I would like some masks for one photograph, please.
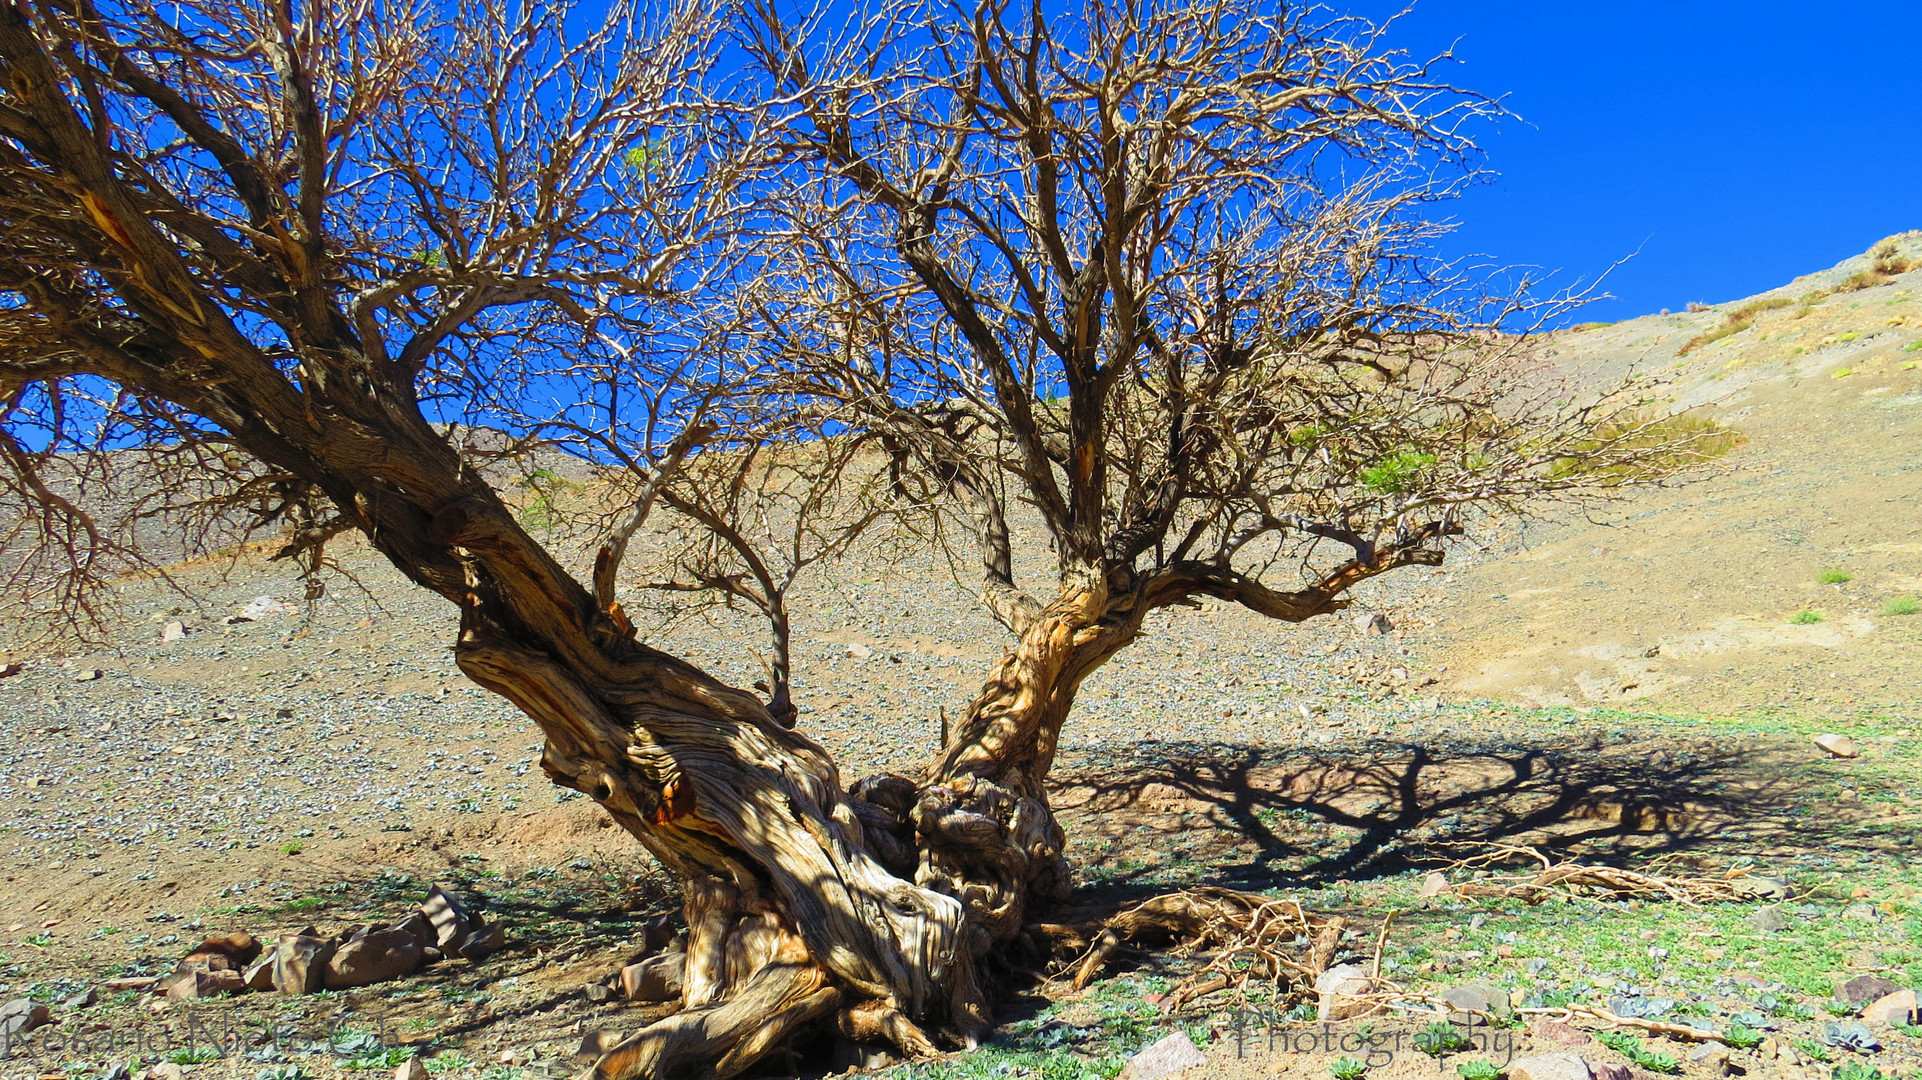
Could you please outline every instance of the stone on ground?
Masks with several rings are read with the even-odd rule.
[[[1450,886],[1446,875],[1439,871],[1434,871],[1426,875],[1418,891],[1418,897],[1425,899],[1437,897],[1449,891]]]
[[[1779,932],[1788,928],[1789,924],[1787,917],[1775,906],[1766,906],[1758,909],[1751,914],[1748,921],[1755,930],[1766,934]]]
[[[324,989],[327,963],[334,953],[334,943],[318,936],[312,927],[302,932],[283,936],[276,944],[272,983],[279,992],[294,994],[312,993]]]
[[[1839,1000],[1853,1007],[1860,1008],[1876,1000],[1895,993],[1904,988],[1886,977],[1874,975],[1861,975],[1850,979],[1840,985],[1835,995]]]
[[[1877,998],[1862,1008],[1861,1017],[1863,1022],[1872,1027],[1890,1027],[1897,1024],[1909,1024],[1922,1022],[1922,1006],[1918,1006],[1918,993],[1910,989],[1900,989]]]
[[[1538,1019],[1530,1027],[1530,1032],[1536,1040],[1566,1047],[1577,1047],[1593,1042],[1592,1037],[1586,1032],[1570,1024],[1544,1019]]]
[[[1824,733],[1815,735],[1812,740],[1814,744],[1836,758],[1856,758],[1859,754],[1859,748],[1850,738],[1838,734]]]
[[[326,966],[323,982],[326,989],[344,989],[370,985],[398,978],[411,973],[421,965],[421,944],[406,930],[388,929],[370,932],[362,931],[338,947]]]
[[[1479,984],[1465,984],[1445,990],[1440,997],[1453,1009],[1448,1018],[1450,1022],[1463,1025],[1485,1024],[1491,1019],[1504,1020],[1512,1015],[1512,1007],[1507,992]]]
[[[679,997],[682,991],[685,953],[673,953],[654,956],[624,968],[621,973],[622,990],[628,1000],[642,1002],[668,1001]]]
[[[1506,1071],[1509,1080],[1591,1080],[1591,1073],[1588,1065],[1579,1055],[1566,1051],[1557,1051],[1518,1058],[1508,1064]]]
[[[1177,1031],[1150,1045],[1133,1056],[1119,1075],[1118,1080],[1162,1080],[1180,1075],[1186,1070],[1206,1064],[1206,1059],[1185,1033]]]
[[[410,1057],[396,1068],[395,1080],[427,1080],[428,1072],[423,1062],[417,1057]]]
[[[1335,1021],[1368,1014],[1377,1010],[1377,1006],[1364,998],[1374,990],[1372,982],[1359,965],[1343,964],[1327,969],[1317,978],[1315,986],[1318,996],[1317,1019],[1321,1021]]]
[[[0,1036],[19,1035],[50,1023],[51,1015],[48,1007],[25,998],[19,998],[0,1006]]]

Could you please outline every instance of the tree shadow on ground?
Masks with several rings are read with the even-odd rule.
[[[1583,857],[1608,862],[1663,855],[1704,857],[1784,841],[1811,848],[1847,849],[1860,844],[1841,815],[1799,816],[1796,795],[1806,789],[1766,750],[1702,741],[1684,747],[1653,736],[1604,747],[1563,739],[1483,744],[1438,740],[1318,749],[1211,743],[1141,743],[1117,752],[1083,753],[1064,763],[1057,800],[1070,838],[1086,828],[1106,839],[1109,851],[1163,853],[1185,840],[1206,865],[1195,883],[1252,888],[1310,888],[1398,875],[1510,843],[1582,851]],[[1167,874],[1159,867],[1116,858],[1098,869],[1102,892],[1129,894],[1166,886]],[[1220,835],[1218,845],[1198,842],[1209,832]]]

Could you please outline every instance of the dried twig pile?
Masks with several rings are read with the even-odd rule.
[[[1334,957],[1347,925],[1343,918],[1318,916],[1304,911],[1297,902],[1228,889],[1209,887],[1158,896],[1114,915],[1099,926],[1100,934],[1073,965],[1072,985],[1077,991],[1090,983],[1124,942],[1147,938],[1172,938],[1183,951],[1212,950],[1207,964],[1171,989],[1162,1001],[1170,1012],[1199,997],[1229,987],[1238,989],[1251,980],[1271,980],[1284,992],[1309,990]]]
[[[1753,900],[1766,895],[1768,887],[1745,867],[1734,867],[1719,876],[1663,875],[1659,862],[1645,871],[1553,860],[1537,848],[1499,844],[1487,852],[1452,863],[1449,871],[1475,871],[1528,859],[1538,864],[1534,870],[1511,873],[1494,873],[1460,882],[1450,887],[1453,894],[1467,898],[1516,898],[1532,904],[1559,897],[1564,899],[1599,898],[1666,900],[1692,905]]]

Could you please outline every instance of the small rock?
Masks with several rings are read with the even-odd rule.
[[[183,640],[187,633],[186,629],[183,623],[179,621],[169,621],[164,625],[161,636],[162,643],[173,643]]]
[[[51,1014],[48,1007],[25,998],[19,998],[0,1006],[0,1038],[26,1033],[51,1022]]]
[[[504,928],[501,924],[495,923],[476,928],[453,950],[456,954],[471,961],[479,961],[501,950],[506,945]]]
[[[97,991],[91,986],[80,993],[72,995],[61,1002],[62,1009],[77,1011],[91,1007],[97,1002]]]
[[[1426,875],[1418,891],[1418,897],[1425,899],[1437,897],[1449,891],[1450,885],[1445,874],[1439,871],[1435,871]]]
[[[281,602],[270,596],[259,596],[248,602],[237,615],[237,621],[261,621],[279,614],[291,612],[298,610],[292,605]]]
[[[223,935],[215,935],[207,938],[180,963],[184,966],[192,966],[209,970],[243,970],[261,954],[261,945],[251,934],[242,931]]]
[[[1590,1080],[1591,1074],[1589,1067],[1580,1056],[1568,1051],[1556,1051],[1547,1053],[1518,1058],[1509,1063],[1506,1073],[1510,1080]]]
[[[83,682],[96,681],[103,677],[104,673],[100,668],[82,668],[76,672],[73,677],[74,681]]]
[[[148,1080],[183,1080],[185,1073],[184,1067],[177,1063],[166,1061],[162,1061],[149,1068],[145,1074]]]
[[[1787,929],[1790,925],[1788,920],[1778,907],[1772,905],[1756,909],[1749,917],[1748,921],[1752,928],[1763,933],[1776,933]]]
[[[473,926],[468,913],[460,901],[436,884],[431,889],[420,910],[437,933],[434,943],[444,952],[449,952],[472,933]]]
[[[601,1004],[613,999],[614,991],[610,986],[600,983],[591,983],[584,988],[583,994],[587,1001],[596,1004]]]
[[[1321,1021],[1333,1021],[1374,1013],[1378,1006],[1361,999],[1373,991],[1373,983],[1358,964],[1343,964],[1327,969],[1317,978],[1315,986],[1318,996],[1317,1019]]]
[[[1647,1074],[1640,1074],[1626,1065],[1594,1062],[1588,1062],[1593,1080],[1642,1080]]]
[[[1873,905],[1865,903],[1847,905],[1843,910],[1842,917],[1849,920],[1873,923],[1879,921],[1880,915]]]
[[[1847,759],[1859,756],[1858,746],[1848,737],[1836,734],[1826,733],[1815,735],[1812,740],[1814,744],[1834,757]]]
[[[581,1043],[575,1053],[575,1057],[589,1059],[598,1058],[618,1046],[623,1037],[617,1032],[605,1030],[592,1030],[584,1033]]]
[[[1184,1071],[1206,1064],[1206,1059],[1183,1031],[1177,1031],[1152,1044],[1131,1057],[1116,1080],[1160,1080],[1181,1075]]]
[[[428,1074],[423,1062],[417,1057],[410,1057],[396,1068],[395,1080],[427,1080]]]
[[[393,924],[391,929],[407,933],[411,936],[422,946],[437,946],[439,942],[438,934],[434,926],[423,911],[416,911],[398,923]]]
[[[1391,623],[1385,615],[1379,612],[1367,612],[1356,616],[1353,620],[1353,625],[1358,632],[1365,635],[1380,635],[1388,633],[1393,628]]]
[[[240,972],[229,969],[207,971],[193,970],[178,973],[176,978],[166,984],[165,996],[174,999],[199,999],[237,993],[245,989],[245,980]]]
[[[246,988],[250,990],[265,991],[275,989],[273,980],[276,952],[276,948],[270,948],[245,969],[243,977]]]
[[[1445,990],[1440,997],[1453,1008],[1448,1018],[1450,1022],[1460,1025],[1486,1024],[1491,1019],[1504,1020],[1513,1014],[1507,992],[1482,985],[1465,984]]]
[[[858,643],[851,643],[845,646],[846,655],[850,658],[856,660],[864,660],[872,657],[872,649],[865,645]]]
[[[1572,1025],[1552,1020],[1539,1019],[1530,1026],[1530,1033],[1538,1041],[1571,1048],[1581,1046],[1592,1042],[1592,1037],[1584,1031]]]
[[[629,1001],[652,1002],[673,1000],[682,994],[685,953],[660,954],[624,968],[621,973],[621,984],[624,995]]]
[[[275,946],[276,953],[272,977],[273,986],[281,992],[292,994],[312,993],[324,989],[327,964],[336,948],[331,941],[322,938],[310,927],[307,931],[283,936]]]
[[[344,989],[369,985],[405,976],[420,966],[421,944],[407,931],[394,929],[358,933],[337,949],[326,965],[323,982],[326,989]]]
[[[1712,1075],[1726,1075],[1730,1070],[1730,1052],[1728,1047],[1715,1042],[1706,1042],[1694,1048],[1688,1055],[1688,1060],[1691,1064],[1700,1066]]]
[[[1903,989],[1900,985],[1885,977],[1876,975],[1860,975],[1843,982],[1837,990],[1835,997],[1853,1007],[1860,1008],[1876,1000]]]
[[[1863,1022],[1872,1027],[1888,1027],[1898,1024],[1906,1024],[1922,1022],[1918,1014],[1922,1009],[1919,1005],[1916,990],[1900,989],[1876,998],[1862,1009],[1861,1016]]]
[[[532,1052],[524,1048],[509,1048],[501,1052],[499,1059],[501,1064],[512,1066],[525,1066],[533,1060]]]

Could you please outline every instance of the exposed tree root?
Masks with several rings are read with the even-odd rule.
[[[1164,997],[1164,1008],[1172,1011],[1205,994],[1263,979],[1276,983],[1285,995],[1306,993],[1331,963],[1347,926],[1345,919],[1309,914],[1295,901],[1212,887],[1163,895],[1144,901],[1090,928],[1099,932],[1073,967],[1072,988],[1085,989],[1124,942],[1146,937],[1170,937],[1184,950],[1213,949],[1209,963],[1177,985]],[[1072,928],[1044,924],[1031,929],[1036,934],[1058,939],[1073,933]]]
[[[1497,874],[1462,881],[1450,887],[1451,894],[1466,898],[1514,898],[1533,904],[1557,897],[1568,899],[1593,899],[1598,898],[1667,900],[1690,905],[1755,900],[1765,895],[1764,885],[1750,876],[1748,867],[1734,867],[1717,877],[1664,875],[1655,866],[1647,872],[1553,860],[1537,848],[1499,844],[1487,852],[1452,863],[1448,870],[1470,872],[1526,859],[1540,864],[1533,872]]]

